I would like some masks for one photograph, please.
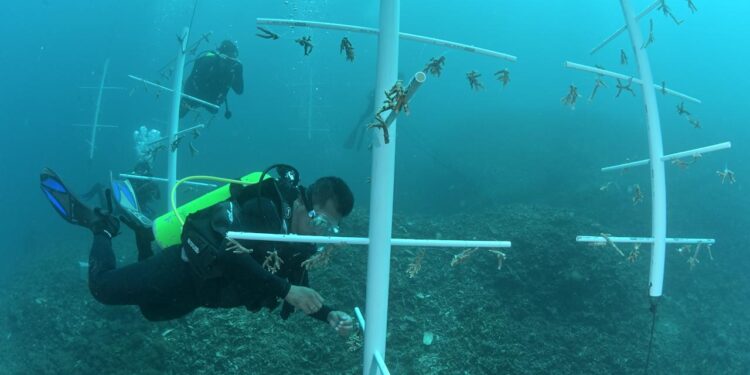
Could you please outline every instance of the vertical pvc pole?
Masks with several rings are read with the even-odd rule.
[[[179,127],[179,116],[181,100],[186,52],[189,30],[187,27],[182,30],[179,49],[175,64],[174,75],[172,103],[172,107],[170,119],[169,138],[170,147],[176,140]],[[176,183],[177,169],[177,150],[171,150],[168,154],[167,182],[167,197],[171,193]],[[167,199],[167,210],[172,210],[171,199]]]
[[[383,140],[382,130],[378,129],[373,130],[381,142],[374,142],[371,177],[370,218],[369,234],[370,240],[368,259],[366,299],[366,316],[367,328],[365,335],[363,375],[377,374],[378,370],[374,363],[374,353],[378,351],[385,359],[389,284],[392,225],[396,138],[396,121],[389,127],[390,141],[387,145]],[[375,108],[379,107],[385,98],[385,91],[389,90],[397,80],[399,41],[400,0],[381,0],[379,29]]]
[[[642,89],[647,118],[652,190],[652,235],[654,239],[651,256],[649,293],[651,297],[658,297],[662,296],[665,260],[666,234],[666,188],[662,138],[658,108],[652,73],[646,49],[642,48],[643,42],[641,32],[629,0],[620,0],[638,67],[640,77],[642,81]]]
[[[99,89],[92,126],[92,131],[90,141],[90,160],[93,160],[94,153],[97,133],[98,121],[99,121],[100,107],[103,94],[104,86],[108,70],[109,60],[110,59],[106,59],[100,83]]]

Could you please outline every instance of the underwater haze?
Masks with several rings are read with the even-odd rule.
[[[650,246],[620,245],[622,251],[576,243],[576,235],[651,236],[651,198],[649,167],[602,173],[602,167],[649,158],[648,135],[641,87],[618,94],[617,81],[606,76],[591,99],[598,76],[563,67],[566,60],[635,76],[639,75],[627,31],[594,54],[589,51],[624,24],[619,0],[402,1],[400,31],[472,45],[518,56],[517,63],[456,49],[401,39],[398,75],[407,81],[433,58],[446,57],[441,75],[429,75],[397,123],[393,237],[513,241],[501,266],[486,250],[460,259],[465,249],[393,248],[386,361],[395,374],[583,374],[587,373],[750,374],[750,238],[749,87],[750,3],[741,1],[666,0],[674,19],[657,8],[640,21],[641,32],[655,40],[646,46],[655,82],[701,100],[701,105],[656,91],[665,154],[731,141],[732,148],[666,163],[668,237],[716,238],[715,245],[702,251],[668,244],[664,288],[653,330],[648,293]],[[133,135],[141,126],[167,133],[171,96],[127,77],[133,75],[172,87],[170,72],[178,48],[177,35],[192,22],[189,45],[211,32],[196,51],[214,50],[225,39],[236,42],[244,69],[245,94],[230,93],[231,120],[199,109],[182,118],[180,128],[207,122],[199,137],[184,140],[178,147],[178,177],[205,175],[236,178],[278,162],[296,166],[305,185],[323,176],[336,175],[345,179],[355,194],[355,212],[342,223],[343,235],[367,236],[370,203],[371,145],[383,140],[366,126],[374,121],[377,35],[304,27],[262,26],[279,35],[277,41],[258,37],[256,18],[285,18],[378,27],[379,2],[372,0],[245,1],[239,0],[32,0],[6,2],[0,24],[5,46],[0,51],[0,121],[5,130],[0,145],[3,177],[0,262],[0,374],[57,374],[362,373],[361,337],[342,338],[298,313],[284,322],[277,313],[202,309],[175,321],[150,323],[132,306],[102,306],[91,295],[77,263],[88,259],[91,232],[63,222],[40,192],[37,178],[44,167],[53,168],[73,191],[83,194],[95,183],[108,183],[110,174],[130,172],[138,159]],[[327,267],[311,273],[311,285],[344,312],[365,304],[366,247],[339,248]],[[106,59],[109,64],[103,93],[99,123],[110,126],[98,129],[93,159],[89,159],[91,128],[75,124],[91,124]],[[126,227],[114,241],[119,266],[135,261],[135,242]],[[154,176],[166,176],[168,147],[154,158]],[[162,198],[151,205],[157,215],[166,212],[166,186],[160,186]],[[310,35],[315,47],[307,57],[295,39]],[[340,52],[343,36],[356,48],[353,62]],[[480,73],[481,90],[472,90],[466,76],[471,70]],[[575,106],[562,103],[572,84],[579,90]],[[654,1],[631,0],[637,12]],[[493,73],[509,70],[507,87]],[[179,199],[182,203],[203,193],[195,189]],[[188,55],[186,78],[196,56]],[[682,101],[690,114],[677,113]]]

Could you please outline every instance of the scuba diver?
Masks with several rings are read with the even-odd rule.
[[[243,69],[242,63],[238,58],[239,54],[237,46],[229,40],[224,40],[216,50],[204,52],[195,60],[192,71],[184,84],[183,92],[186,94],[220,106],[225,103],[225,118],[229,119],[233,116],[226,99],[230,88],[239,96],[244,92]],[[180,118],[184,117],[189,111],[201,106],[213,114],[218,113],[217,109],[200,104],[182,97],[180,108]]]
[[[353,320],[349,315],[326,306],[320,294],[310,287],[305,262],[320,250],[313,244],[234,240],[226,238],[227,231],[248,231],[270,233],[310,235],[328,235],[338,232],[339,221],[353,210],[353,195],[346,183],[338,177],[322,177],[306,188],[300,184],[297,170],[287,165],[274,165],[263,171],[244,176],[241,182],[225,185],[157,219],[153,223],[138,212],[137,199],[128,181],[112,181],[107,208],[89,208],[79,201],[51,169],[41,171],[41,189],[54,208],[66,221],[90,229],[94,235],[89,260],[89,289],[96,300],[107,305],[137,305],[145,318],[151,321],[163,321],[183,317],[199,307],[218,308],[244,307],[254,313],[265,307],[273,310],[283,301],[281,316],[284,320],[297,308],[314,318],[330,324],[339,334],[346,335],[354,330]],[[135,232],[138,251],[138,262],[117,268],[111,239],[119,234],[121,220]],[[150,245],[155,239],[164,249],[154,254]],[[274,168],[280,177],[272,177],[270,172]],[[183,224],[178,212],[187,215]]]

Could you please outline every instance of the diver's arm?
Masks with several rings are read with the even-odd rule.
[[[309,280],[307,272],[304,268],[301,267],[296,269],[296,270],[289,278],[296,286],[309,287]],[[334,310],[323,303],[322,307],[312,314],[307,315],[311,317],[326,323],[329,323],[328,319],[329,313]],[[285,301],[282,307],[281,316],[285,321],[295,309],[290,303]],[[294,282],[298,280],[300,282]]]
[[[289,292],[291,285],[288,281],[267,271],[249,254],[238,254],[226,251],[219,256],[218,260],[223,268],[224,276],[235,281],[254,288],[259,294],[281,298],[286,297]]]
[[[244,88],[243,71],[243,67],[241,63],[237,62],[233,68],[233,77],[232,88],[235,93],[239,95],[243,94]]]

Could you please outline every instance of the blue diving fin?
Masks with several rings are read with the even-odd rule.
[[[40,186],[42,191],[55,210],[64,219],[70,223],[90,228],[97,218],[93,210],[80,202],[64,184],[57,174],[49,168],[44,168],[40,174]]]
[[[140,210],[136,194],[130,181],[126,180],[120,180],[111,178],[111,185],[112,197],[115,204],[115,210],[122,221],[132,228],[136,227],[143,228],[150,228],[153,224],[151,220],[140,212]]]

